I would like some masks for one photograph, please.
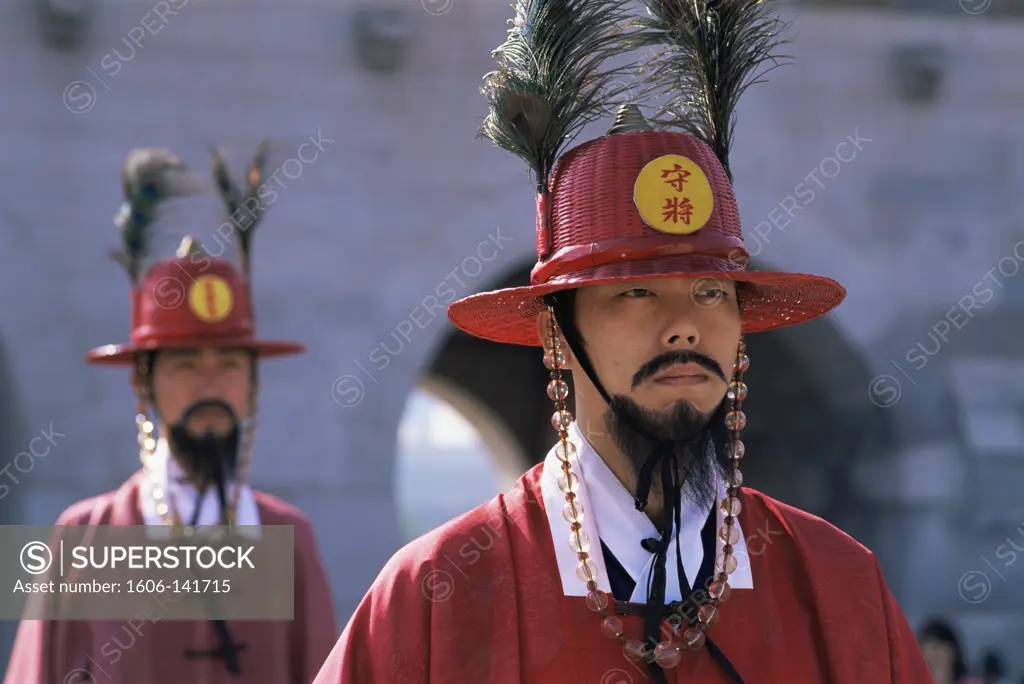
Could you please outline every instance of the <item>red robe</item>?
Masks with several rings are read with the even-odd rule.
[[[330,589],[309,520],[299,510],[278,499],[259,491],[254,493],[262,525],[292,525],[294,529],[295,597],[294,621],[227,621],[233,641],[248,644],[239,656],[241,676],[230,674],[221,658],[186,659],[185,650],[213,651],[220,645],[210,621],[165,621],[136,623],[135,630],[125,621],[51,621],[27,620],[20,623],[4,684],[166,684],[172,682],[194,684],[309,684],[324,661],[338,632]],[[145,525],[139,505],[139,489],[143,479],[140,471],[115,491],[74,504],[61,515],[56,525]]]
[[[600,616],[586,607],[584,598],[564,596],[540,487],[542,463],[524,475],[515,488],[404,547],[387,564],[353,615],[314,684],[636,684],[651,680],[644,666],[634,666],[623,657],[619,644],[602,634]],[[887,587],[877,560],[870,551],[827,522],[744,488],[740,523],[748,540],[754,589],[733,591],[708,635],[723,651],[747,684],[924,684],[933,682],[910,627]],[[680,666],[667,672],[669,681],[708,684],[732,682],[706,649],[685,653]],[[642,616],[623,615],[626,635],[643,640]],[[568,544],[569,524],[564,537],[556,543]]]

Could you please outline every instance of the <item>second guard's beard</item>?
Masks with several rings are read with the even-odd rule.
[[[705,508],[713,504],[717,494],[716,477],[719,466],[727,473],[730,466],[727,458],[730,435],[725,426],[727,399],[723,400],[715,411],[709,415],[699,412],[689,401],[680,401],[660,412],[644,408],[628,397],[617,395],[612,398],[611,410],[606,412],[606,420],[610,434],[629,461],[635,476],[658,445],[648,435],[672,444],[672,459],[680,474],[679,481],[686,487],[697,505]],[[654,491],[661,491],[659,468],[656,472]],[[635,426],[647,434],[642,434]]]
[[[186,410],[179,421],[169,427],[168,442],[172,453],[187,475],[203,491],[209,484],[216,487],[222,511],[226,510],[226,485],[236,475],[240,437],[240,424],[230,405],[219,400],[204,400],[191,405]],[[225,411],[232,419],[232,427],[227,433],[217,434],[209,430],[198,437],[186,428],[190,419],[199,410],[217,408]]]

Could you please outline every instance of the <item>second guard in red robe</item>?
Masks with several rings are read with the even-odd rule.
[[[263,211],[261,203],[251,201],[259,192],[265,148],[261,148],[244,189],[234,183],[219,153],[214,164],[214,178],[231,214],[232,235],[221,237],[238,246],[241,271],[229,260],[210,256],[197,241],[186,237],[174,259],[160,261],[143,270],[151,248],[157,206],[166,199],[199,191],[200,185],[179,160],[164,149],[133,150],[124,169],[126,200],[118,219],[124,249],[116,254],[131,279],[131,342],[98,348],[86,355],[90,363],[130,369],[138,400],[137,420],[142,467],[117,490],[73,504],[58,518],[57,525],[170,526],[171,535],[186,532],[189,526],[228,525],[251,531],[262,525],[286,525],[294,528],[294,559],[281,559],[294,564],[294,619],[290,621],[147,621],[142,623],[26,620],[20,624],[4,684],[163,684],[169,682],[273,684],[310,684],[337,637],[332,596],[311,523],[299,509],[246,484],[257,413],[259,361],[302,352],[304,345],[256,338],[249,266],[253,233]]]

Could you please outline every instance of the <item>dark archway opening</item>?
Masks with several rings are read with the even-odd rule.
[[[743,436],[748,452],[743,467],[745,484],[775,498],[832,522],[864,542],[873,534],[875,521],[858,500],[852,471],[856,461],[891,448],[894,437],[887,414],[870,403],[866,392],[872,375],[865,363],[827,318],[794,327],[747,337],[751,366],[746,377],[750,392],[745,408],[749,423]],[[538,349],[492,343],[453,331],[429,367],[428,377],[437,377],[472,396],[503,421],[529,460],[519,465],[520,473],[542,460],[556,437],[550,423],[552,407],[544,392],[548,377]],[[493,289],[527,285],[532,263],[518,269]]]
[[[523,472],[546,455],[556,435],[550,424],[552,408],[544,392],[549,373],[543,366],[541,349],[514,345],[498,344],[470,336],[455,329],[449,335],[432,361],[426,374],[428,378],[438,378],[472,396],[506,424],[508,433],[518,442],[520,452],[531,456],[532,460],[519,464],[519,471]],[[529,285],[531,263],[513,271],[504,281],[495,283],[492,290]],[[506,470],[516,467],[505,463]]]
[[[785,503],[826,519],[862,541],[874,534],[875,519],[869,515],[857,489],[854,474],[857,462],[890,451],[895,437],[885,410],[870,403],[867,391],[872,375],[865,361],[850,347],[827,317],[797,326],[745,337],[751,366],[745,378],[750,393],[743,409],[748,419],[743,438],[747,448],[743,466],[745,484]]]

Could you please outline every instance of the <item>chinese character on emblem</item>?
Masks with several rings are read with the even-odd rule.
[[[681,222],[689,226],[694,209],[693,205],[688,198],[683,198],[671,197],[666,199],[666,203],[663,209],[663,220],[675,223]]]
[[[671,169],[662,169],[661,174],[661,178],[665,179],[674,176],[665,182],[670,185],[678,192],[682,192],[687,178],[691,175],[689,171],[684,170],[677,162]]]
[[[665,204],[662,208],[664,221],[670,221],[674,224],[682,223],[689,226],[694,208],[689,198],[669,197],[665,199]],[[677,193],[682,193],[687,178],[692,174],[676,162],[672,168],[661,169],[661,177],[665,183],[673,187]]]

